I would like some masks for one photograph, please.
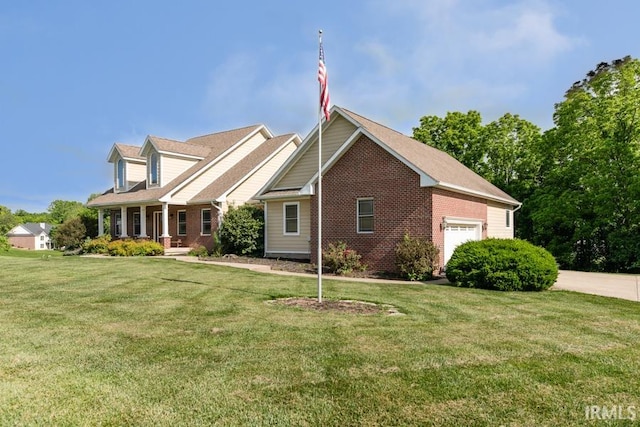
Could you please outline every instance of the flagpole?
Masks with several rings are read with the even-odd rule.
[[[318,178],[317,191],[318,205],[317,209],[318,223],[318,228],[317,232],[318,236],[317,248],[318,272],[317,284],[318,292],[318,302],[322,304],[322,274],[323,266],[322,243],[322,119],[323,109],[322,102],[319,103],[318,118]],[[322,30],[319,30],[319,45],[322,49]],[[320,99],[322,99],[322,91],[323,93],[322,83],[319,84]]]

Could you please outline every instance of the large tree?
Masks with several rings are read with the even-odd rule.
[[[637,236],[640,229],[640,119],[640,61],[626,57],[609,63],[601,63],[582,80],[575,83],[566,93],[563,101],[556,105],[554,116],[555,128],[545,134],[543,150],[546,158],[543,164],[544,181],[532,199],[535,211],[533,218],[535,236],[538,242],[548,247],[565,267],[613,271],[628,271],[640,268],[640,241]]]
[[[81,202],[75,201],[55,200],[49,205],[48,210],[50,217],[51,222],[55,224],[61,224],[70,219],[76,217],[78,217],[84,206]]]

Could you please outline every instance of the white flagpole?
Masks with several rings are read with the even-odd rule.
[[[320,84],[319,91],[319,100],[320,98],[318,116],[318,178],[317,191],[318,205],[317,209],[318,225],[318,231],[317,229],[318,239],[317,245],[318,275],[317,283],[318,291],[318,302],[322,304],[322,271],[323,267],[322,244],[322,121],[323,109],[321,97],[322,97],[322,84]],[[322,47],[322,30],[319,30],[319,46]]]

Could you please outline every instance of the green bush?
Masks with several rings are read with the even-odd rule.
[[[457,286],[508,291],[539,291],[546,290],[554,284],[558,275],[558,268],[555,260],[551,254],[546,250],[519,239],[486,239],[488,240],[466,242],[456,248],[446,267],[446,274],[449,281]]]
[[[55,242],[56,246],[62,248],[69,250],[75,249],[81,246],[86,234],[86,228],[79,217],[74,217],[55,227],[52,231],[52,238]]]
[[[9,243],[8,239],[6,236],[0,235],[0,251],[8,251],[10,248],[11,247]]]
[[[139,240],[139,241],[128,239],[116,240],[109,243],[107,247],[109,256],[155,256],[164,254],[164,247],[160,244],[154,241],[144,240]]]
[[[402,241],[397,244],[395,250],[395,261],[397,270],[401,276],[412,281],[428,280],[432,278],[434,269],[436,269],[439,259],[439,249],[429,240],[425,238],[412,238],[407,234],[405,234]]]
[[[91,254],[103,254],[105,255],[109,253],[108,245],[111,241],[111,235],[104,235],[93,239],[88,239],[83,243],[82,248],[82,253]]]
[[[206,247],[202,245],[189,249],[191,250],[188,253],[189,256],[204,257],[208,256],[208,251]]]
[[[347,243],[338,241],[336,244],[330,243],[327,250],[323,251],[323,265],[327,267],[330,272],[341,275],[349,274],[354,271],[364,271],[367,266],[361,263],[361,256],[354,250],[347,248]]]
[[[238,208],[230,207],[224,216],[222,223],[219,229],[219,237],[225,253],[231,253],[239,255],[261,255],[263,250],[264,230],[264,213],[262,207],[258,205],[246,204]]]

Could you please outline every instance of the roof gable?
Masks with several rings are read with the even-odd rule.
[[[16,226],[7,233],[8,236],[23,236],[27,235],[36,236],[43,234],[49,235],[53,225],[46,223],[25,223]]]
[[[146,158],[140,154],[141,147],[119,143],[115,143],[110,151],[108,155],[108,162],[115,163],[118,156],[126,160],[131,161],[142,163],[146,163]]]
[[[323,150],[323,174],[355,143],[360,134],[366,136],[420,175],[421,186],[435,186],[458,192],[474,195],[518,206],[520,203],[446,153],[378,123],[345,109],[333,106],[331,122],[323,122],[323,140],[331,125],[341,117],[351,123],[356,129],[349,137],[342,140],[342,144],[326,157]],[[285,177],[308,152],[309,147],[318,140],[318,126],[316,125],[297,150],[266,185],[258,192],[258,198],[275,197],[279,194],[278,190],[294,190],[278,184],[286,181]],[[311,194],[313,185],[317,179],[317,167],[304,185],[296,185],[299,194]],[[314,155],[317,163],[317,154]]]

